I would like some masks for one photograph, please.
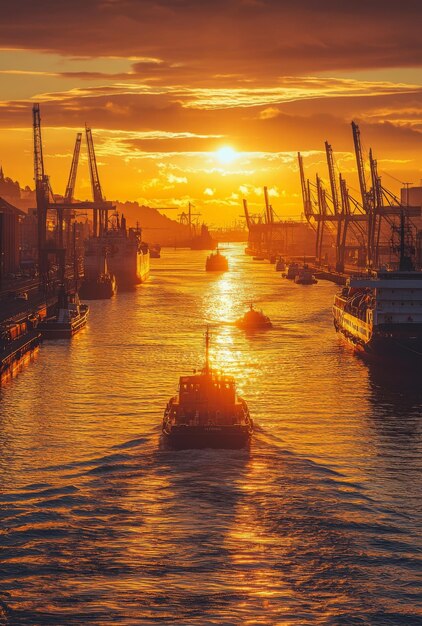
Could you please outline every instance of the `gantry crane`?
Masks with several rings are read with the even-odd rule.
[[[103,203],[104,199],[99,177],[99,176],[91,128],[85,125],[86,140],[87,144],[89,166],[92,189],[94,203]],[[93,209],[93,237],[100,236],[107,230],[108,224],[108,209]]]
[[[372,149],[369,150],[369,162],[371,177],[371,187],[368,191],[366,181],[363,154],[360,138],[360,130],[356,123],[352,121],[352,127],[359,182],[362,200],[362,205],[367,216],[367,231],[366,235],[367,249],[367,264],[369,268],[378,266],[380,258],[380,242],[383,220],[391,227],[395,226],[394,218],[405,216],[407,224],[411,225],[410,217],[420,215],[422,210],[418,207],[404,207],[395,195],[383,187],[377,168],[377,162],[373,156]]]

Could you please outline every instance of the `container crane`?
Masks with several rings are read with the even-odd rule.
[[[79,159],[81,144],[82,137],[82,133],[77,133],[71,166],[69,177],[64,198],[64,202],[71,203],[73,199],[75,187]]]
[[[104,198],[100,182],[92,134],[92,130],[85,123],[85,129],[88,152],[88,157],[91,181],[93,197],[94,203],[104,203]],[[93,237],[101,236],[108,226],[108,209],[93,209]]]
[[[42,287],[46,286],[48,278],[48,268],[46,247],[47,213],[49,205],[50,197],[54,200],[48,176],[45,173],[43,155],[40,108],[39,104],[34,104],[32,109],[33,117],[34,164],[34,176],[36,196],[37,211],[38,245],[38,263],[40,278],[40,283]]]

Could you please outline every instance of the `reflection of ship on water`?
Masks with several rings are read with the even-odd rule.
[[[96,238],[96,244],[98,248],[107,250],[107,259],[108,271],[116,277],[117,285],[119,289],[126,289],[143,282],[148,279],[150,268],[150,255],[147,243],[142,241],[142,232],[141,228],[128,228],[123,214],[121,218],[116,214],[112,224],[100,237]]]
[[[394,418],[394,428],[404,434],[408,431],[409,437],[415,435],[418,429],[421,415],[422,397],[422,388],[420,384],[420,368],[414,367],[414,363],[408,363],[407,367],[400,362],[390,367],[386,368],[382,363],[367,361],[366,366],[368,370],[368,379],[370,390],[369,397],[373,405],[373,416],[378,418],[381,423],[385,417]],[[384,427],[387,427],[384,421]]]

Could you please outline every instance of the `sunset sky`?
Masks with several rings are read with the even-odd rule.
[[[365,148],[373,147],[384,184],[397,193],[403,180],[419,184],[422,177],[422,71],[421,3],[413,0],[352,2],[299,0],[101,0],[64,2],[60,0],[2,0],[0,27],[0,161],[7,175],[33,187],[31,105],[37,101],[41,106],[46,169],[56,193],[64,193],[76,133],[87,123],[93,129],[102,185],[107,199],[134,200],[153,206],[186,206],[190,199],[210,224],[227,223],[240,215],[242,197],[247,197],[253,211],[263,207],[262,185],[267,185],[277,214],[282,218],[299,216],[302,211],[296,154],[299,149],[304,155],[309,177],[318,172],[326,178],[324,140],[328,139],[336,152],[336,164],[345,174],[352,189],[357,187],[350,120],[359,122]],[[89,178],[84,146],[76,194],[80,198],[90,198]]]

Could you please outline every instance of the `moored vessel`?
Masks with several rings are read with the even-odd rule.
[[[129,289],[147,280],[150,269],[150,255],[148,244],[142,241],[142,232],[141,228],[127,228],[126,220],[123,214],[120,221],[117,215],[116,221],[112,228],[108,229],[100,239],[100,243],[107,251],[107,261],[109,272],[115,276],[119,290]]]
[[[294,262],[292,262],[288,264],[286,273],[285,277],[290,280],[294,280],[296,277],[299,271],[299,267],[298,263]]]
[[[28,318],[19,322],[5,322],[0,325],[0,382],[12,377],[26,361],[29,361],[38,348],[40,342],[41,334],[37,328],[38,322],[38,316],[30,315]]]
[[[89,306],[85,304],[81,304],[77,292],[73,294],[68,293],[63,286],[59,292],[57,311],[55,315],[38,324],[43,338],[49,339],[70,338],[79,331],[86,326],[89,310]]]
[[[107,260],[107,247],[103,245],[102,238],[91,238],[85,244],[84,269],[84,277],[78,290],[79,296],[83,299],[108,299],[115,295],[117,288],[117,284],[115,276],[109,271]]]
[[[300,267],[294,279],[295,283],[303,285],[310,285],[315,284],[318,282],[314,275],[313,275],[312,271],[306,263],[301,269]]]
[[[410,255],[406,254],[404,243],[404,228],[402,215],[400,258],[398,270],[381,269],[362,277],[349,278],[347,284],[335,298],[333,308],[334,325],[337,331],[343,335],[356,351],[369,355],[389,357],[403,356],[408,359],[422,359],[422,272],[415,269]]]
[[[158,244],[153,244],[149,246],[150,258],[155,258],[153,259],[160,258],[161,258],[161,246]]]
[[[79,294],[81,298],[85,300],[108,299],[112,298],[117,293],[117,284],[114,275],[107,272],[99,275],[95,278],[85,278],[82,283],[79,289]]]
[[[283,258],[280,257],[276,262],[275,269],[277,271],[285,272],[286,268],[286,264]]]
[[[180,376],[178,393],[170,399],[165,409],[162,427],[162,431],[165,438],[171,446],[177,449],[200,448],[224,448],[237,449],[245,447],[249,444],[253,431],[253,421],[250,416],[248,407],[244,399],[237,395],[234,378],[210,367],[209,362],[209,346],[210,336],[207,328],[206,335],[206,354],[205,365],[201,371],[188,376]]]

